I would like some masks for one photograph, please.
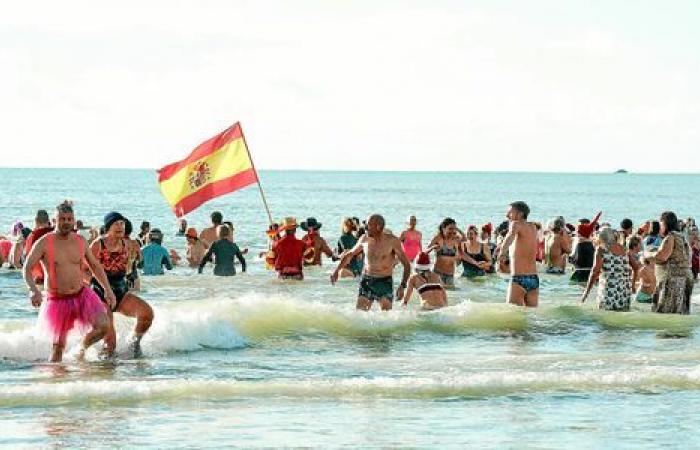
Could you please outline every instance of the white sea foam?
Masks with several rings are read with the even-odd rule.
[[[645,367],[633,372],[602,370],[568,371],[526,371],[518,372],[494,371],[447,377],[391,377],[336,379],[329,378],[296,380],[280,379],[261,381],[160,379],[156,380],[119,380],[97,381],[41,382],[5,386],[0,394],[0,407],[54,406],[89,403],[94,404],[125,405],[147,402],[224,400],[228,399],[257,398],[343,399],[347,400],[369,398],[432,399],[458,397],[488,397],[508,395],[523,395],[552,392],[654,392],[668,390],[700,390],[700,368],[681,369],[677,368]]]
[[[193,351],[204,348],[235,349],[269,338],[296,335],[322,334],[333,337],[350,337],[408,335],[422,332],[445,333],[498,332],[521,332],[527,330],[561,333],[563,328],[573,330],[583,326],[595,327],[666,330],[685,334],[698,325],[698,318],[693,316],[662,315],[645,312],[617,313],[573,306],[544,306],[536,310],[526,310],[501,303],[475,303],[467,301],[437,311],[423,312],[398,307],[390,312],[373,311],[369,312],[356,311],[352,304],[327,303],[316,300],[306,300],[287,295],[246,294],[236,298],[223,298],[219,296],[202,300],[170,302],[155,306],[155,319],[151,329],[143,340],[143,350],[148,355],[160,355],[175,351]],[[12,320],[0,322],[0,357],[30,361],[45,359],[51,345],[36,329],[33,322]],[[125,350],[135,322],[116,313],[115,322],[118,334],[118,353]],[[72,335],[68,342],[69,353],[78,345],[78,336]]]
[[[167,306],[155,309],[155,321],[143,341],[143,349],[146,354],[157,355],[175,351],[189,351],[205,348],[231,349],[246,346],[246,339],[237,332],[230,321],[224,318],[228,307],[219,302],[210,302],[205,305],[183,305]],[[0,332],[0,358],[28,361],[46,360],[51,348],[51,342],[41,331],[33,321],[13,321],[12,326],[4,326]],[[117,353],[126,351],[135,320],[115,314],[115,325],[117,332]],[[72,332],[68,337],[66,354],[71,355],[77,351],[80,337]],[[88,358],[93,358],[97,355],[94,350],[88,353]]]

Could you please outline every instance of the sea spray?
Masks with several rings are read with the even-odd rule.
[[[537,309],[525,309],[503,303],[481,303],[466,301],[438,310],[426,312],[413,308],[398,307],[391,311],[357,311],[352,304],[329,303],[316,300],[304,300],[288,294],[271,295],[248,293],[235,297],[224,298],[220,295],[208,299],[184,302],[167,302],[154,306],[155,318],[152,326],[143,341],[143,349],[146,355],[157,355],[180,351],[195,351],[201,349],[237,349],[270,338],[322,335],[332,338],[359,338],[409,336],[417,333],[460,334],[483,333],[532,333],[548,335],[568,334],[593,329],[657,330],[663,335],[686,336],[699,325],[699,319],[694,316],[664,315],[638,311],[625,313],[601,311],[594,308],[564,305],[554,306],[544,305]],[[46,359],[52,343],[42,337],[33,320],[0,320],[0,357],[32,361]],[[117,354],[123,354],[127,349],[129,340],[133,332],[134,320],[115,313],[115,325],[117,332]],[[73,332],[68,339],[68,352],[80,342]]]

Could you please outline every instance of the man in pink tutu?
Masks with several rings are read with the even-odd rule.
[[[25,282],[29,289],[31,302],[34,307],[40,307],[39,320],[44,329],[52,339],[53,347],[50,362],[61,362],[68,332],[75,328],[85,334],[77,359],[82,360],[86,349],[104,337],[108,329],[109,321],[105,307],[93,290],[85,284],[83,267],[87,264],[104,289],[107,303],[112,307],[116,301],[103,269],[87,248],[85,240],[74,231],[75,219],[71,203],[67,201],[57,206],[55,231],[49,233],[39,239],[33,246],[27,257],[23,273]],[[45,281],[46,299],[44,302],[42,295],[33,278],[31,268],[40,261],[46,275]]]

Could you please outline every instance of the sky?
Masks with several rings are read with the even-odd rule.
[[[0,0],[0,167],[105,167],[156,168],[183,158],[201,142],[240,120],[256,166],[261,169],[607,172],[622,168],[637,172],[700,172],[700,3],[692,1],[364,1],[122,1],[118,2],[48,1],[19,2]]]

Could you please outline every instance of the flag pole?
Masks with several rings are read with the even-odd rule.
[[[256,169],[243,131],[242,126],[240,122],[238,122],[239,127],[241,132],[241,136],[252,167],[256,175],[257,183],[262,200],[267,213],[270,225],[274,224],[272,217],[269,207],[267,203],[265,195]]]

